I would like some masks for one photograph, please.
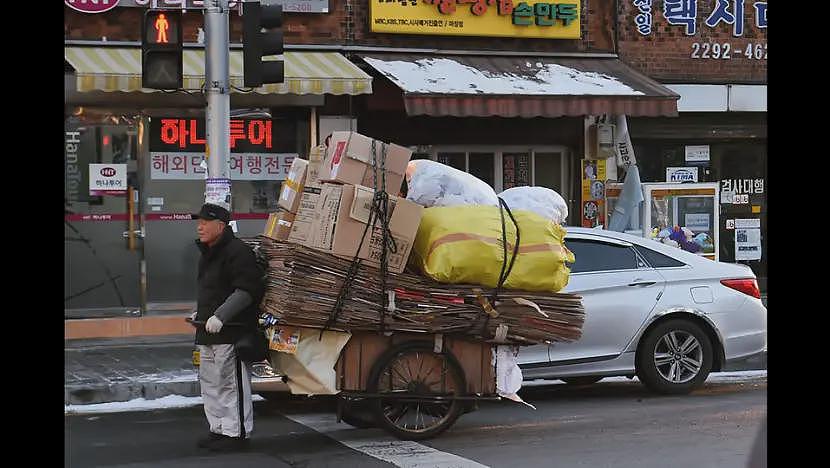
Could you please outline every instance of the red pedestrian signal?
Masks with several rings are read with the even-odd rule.
[[[169,45],[175,45],[181,43],[181,33],[180,29],[181,17],[181,12],[158,10],[149,10],[145,13],[143,37],[144,41],[150,44]]]
[[[183,68],[183,51],[181,22],[182,18],[181,12],[166,10],[149,10],[145,13],[142,30],[142,87],[154,89],[180,89],[183,84],[182,76]]]
[[[156,43],[168,43],[167,32],[169,28],[169,23],[164,14],[159,14],[154,24],[156,32]]]

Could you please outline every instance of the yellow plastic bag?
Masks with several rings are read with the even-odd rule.
[[[474,205],[425,208],[411,255],[411,262],[427,276],[438,282],[458,284],[476,284],[492,288],[497,286],[504,259],[501,216],[499,207]],[[570,270],[564,262],[574,263],[574,256],[564,245],[565,230],[560,226],[530,211],[516,210],[513,214],[519,227],[520,236],[518,255],[503,288],[533,291],[558,292],[568,284]],[[508,264],[513,254],[516,232],[514,225],[505,211],[505,220]]]

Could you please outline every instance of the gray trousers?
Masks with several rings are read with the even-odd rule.
[[[251,396],[251,376],[249,366],[237,359],[233,344],[217,344],[215,345],[199,345],[200,357],[199,378],[205,414],[209,423],[211,432],[232,437],[249,438],[253,428],[253,412]]]

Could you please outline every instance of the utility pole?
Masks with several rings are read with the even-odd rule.
[[[206,154],[208,169],[205,191],[205,202],[219,205],[231,211],[231,183],[229,171],[230,145],[229,129],[230,121],[229,41],[229,13],[228,0],[205,0],[205,60],[206,76],[205,91],[207,99],[206,122],[207,141]]]

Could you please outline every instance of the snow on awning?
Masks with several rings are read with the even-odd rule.
[[[610,114],[634,116],[676,116],[678,95],[669,89],[632,69],[617,59],[601,58],[498,57],[472,56],[432,56],[408,54],[374,54],[361,57],[364,61],[390,80],[402,90],[407,115],[452,116],[551,117]]]

